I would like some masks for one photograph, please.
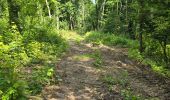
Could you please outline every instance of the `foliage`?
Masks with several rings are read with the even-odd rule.
[[[129,57],[135,59],[139,61],[142,61],[143,59],[142,55],[140,55],[140,53],[138,49],[130,49],[128,53]]]
[[[27,78],[29,76],[28,83],[29,83],[28,86],[29,84],[29,89],[32,95],[36,95],[38,93],[42,91],[43,86],[56,82],[54,81],[55,75],[54,77],[55,72],[54,71],[54,66],[55,68],[54,64],[46,64],[42,66],[37,66],[39,65],[35,66],[35,68],[33,70],[32,75],[28,75],[27,74]]]
[[[118,46],[131,48],[129,51],[129,57],[136,59],[142,63],[151,65],[153,70],[165,76],[169,76],[170,54],[170,35],[169,37],[170,28],[170,9],[169,10],[170,0],[144,0],[146,1],[138,0],[97,0],[94,5],[91,0],[41,0],[0,0],[0,95],[2,100],[19,99],[25,98],[28,90],[30,90],[34,94],[40,91],[43,85],[50,83],[51,77],[54,73],[54,68],[46,65],[49,62],[53,62],[62,55],[63,52],[66,51],[67,45],[66,41],[73,37],[78,44],[83,40],[87,42],[91,42],[98,45],[102,44],[110,46]],[[103,65],[101,52],[97,51],[92,56],[95,60],[93,64],[97,68]],[[34,77],[30,76],[35,82],[30,81],[26,82],[26,76],[21,75],[28,66],[32,68]],[[125,97],[129,97],[129,92],[124,91]],[[74,35],[76,31],[82,35]],[[38,64],[42,68],[36,69],[36,68]],[[108,77],[108,82],[113,80]],[[73,30],[71,32],[62,30]],[[83,33],[85,35],[82,39]],[[29,88],[26,87],[28,83]],[[85,34],[88,31],[92,31]]]
[[[112,86],[116,84],[117,84],[117,80],[115,80],[112,76],[108,75],[109,76],[104,76],[104,78],[102,79],[104,83],[109,84],[107,85]]]
[[[96,60],[93,62],[93,65],[97,68],[101,68],[103,63],[101,53],[101,52],[97,50],[90,56]]]
[[[93,32],[88,32],[85,36],[85,41],[89,42],[93,42],[98,44],[102,44],[101,43],[106,45],[113,46],[129,47],[134,47],[134,49],[137,45],[138,47],[138,45],[136,41],[132,41],[132,40],[126,38],[126,37],[114,35],[115,34],[107,33]]]
[[[124,100],[143,100],[143,98],[139,96],[134,95],[130,90],[121,90],[121,95],[123,96]]]
[[[167,0],[161,1],[157,0],[153,1],[146,0],[148,1],[134,0],[97,0],[96,3],[94,11],[96,15],[95,22],[95,29],[103,32],[103,33],[107,32],[108,33],[116,33],[116,35],[123,37],[127,36],[132,39],[135,39],[139,41],[139,46],[135,43],[134,45],[132,42],[131,48],[133,48],[132,46],[136,45],[140,50],[139,51],[142,55],[144,57],[149,58],[164,65],[167,65],[164,67],[168,67],[170,62],[169,51],[167,47],[169,44],[169,29],[170,25],[168,16],[170,15],[169,5],[169,1]],[[126,46],[128,41],[124,39],[120,38],[116,38],[112,36],[108,38],[108,34],[103,35],[99,35],[97,36],[94,31],[95,35],[91,36],[99,39],[92,38],[88,36],[89,40],[94,41],[98,43],[109,44],[114,45],[118,44]],[[103,39],[103,37],[106,41],[106,43]],[[136,49],[135,51],[138,53]]]
[[[9,15],[11,19],[8,19],[7,13],[14,13],[12,12],[4,11],[4,15],[0,17],[0,81],[0,93],[1,97],[0,99],[5,100],[21,100],[26,99],[28,95],[32,95],[38,93],[37,91],[41,91],[42,86],[43,86],[48,83],[53,79],[54,71],[54,67],[45,67],[46,62],[54,62],[54,58],[55,60],[66,50],[67,46],[67,45],[64,39],[62,39],[58,33],[52,20],[47,18],[44,16],[42,16],[43,20],[37,16],[36,17],[37,12],[40,12],[40,10],[36,9],[35,10],[31,9],[28,13],[24,13],[30,8],[34,6],[33,5],[37,6],[36,4],[31,1],[21,1],[19,0],[14,3],[16,4],[11,7],[18,6],[20,6],[20,10],[16,9],[16,11],[21,11],[18,20],[11,18],[12,16]],[[31,73],[28,76],[26,71],[29,66],[33,69]],[[4,3],[3,7],[10,7],[12,6],[7,6],[6,4],[11,2],[8,2]],[[42,65],[40,69],[36,69],[37,64],[38,65]],[[27,77],[28,77],[32,80],[34,80],[34,82],[30,81],[28,81]],[[26,4],[24,5],[28,8],[23,8],[22,4]],[[15,22],[12,22],[8,23],[9,20]],[[39,6],[40,8],[41,6],[41,2]],[[22,31],[18,30],[22,28]],[[2,7],[1,5],[0,8]],[[14,8],[9,8],[12,9]],[[6,10],[8,9],[3,9]]]
[[[117,84],[121,86],[122,88],[126,88],[128,83],[128,72],[127,71],[123,71],[119,73],[121,74],[116,77],[110,76],[112,75],[107,75],[102,78],[103,82],[109,85],[110,86],[116,85]]]
[[[153,70],[154,71],[161,75],[166,77],[170,77],[170,71],[164,67],[166,66],[165,63],[163,63],[157,62],[150,58],[146,58],[140,54],[139,50],[137,49],[130,49],[128,53],[128,56],[131,58],[136,60],[142,64],[146,65],[147,67],[149,64],[149,67],[150,65]]]
[[[116,86],[118,88],[120,88],[120,91],[119,91],[124,100],[143,100],[143,99],[142,97],[135,94],[128,86],[129,82],[128,81],[128,73],[127,71],[123,71],[120,73],[121,74],[117,76],[107,75],[102,78],[102,80],[107,86],[110,91],[113,91],[113,87]]]
[[[82,41],[84,39],[81,35],[76,32],[72,31],[60,30],[59,32],[60,36],[61,36],[66,40],[74,39],[76,41]]]
[[[147,40],[146,44],[145,42],[146,49],[145,47],[145,51],[141,56],[141,54],[138,49],[139,46],[137,41],[128,39],[127,37],[119,36],[112,34],[108,33],[94,32],[89,32],[84,36],[85,40],[85,41],[90,42],[97,44],[103,44],[111,46],[117,46],[126,47],[130,48],[128,52],[129,57],[133,59],[135,59],[139,62],[141,62],[147,65],[151,65],[153,70],[164,76],[168,76],[169,78],[169,69],[168,71],[165,67],[166,65],[162,59],[162,49],[160,52],[161,47],[157,41],[153,40]],[[100,60],[96,60],[97,66],[101,62]]]

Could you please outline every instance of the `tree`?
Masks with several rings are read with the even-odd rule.
[[[14,0],[7,0],[8,4],[9,17],[9,21],[10,25],[12,25],[16,24],[17,27],[20,33],[22,32],[22,27],[19,21],[19,17],[18,12],[19,14],[20,7],[16,1]]]
[[[48,11],[49,17],[50,19],[52,15],[51,14],[50,8],[49,5],[48,0],[45,0]]]
[[[143,35],[144,23],[144,18],[145,20],[144,16],[145,18],[144,13],[144,8],[143,10],[144,6],[144,1],[143,0],[139,0],[140,11],[139,12],[139,22],[140,26],[139,35],[139,45],[140,43],[139,50],[141,54],[143,51]]]

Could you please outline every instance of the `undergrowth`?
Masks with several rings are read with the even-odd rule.
[[[0,30],[0,43],[0,99],[5,100],[26,100],[29,95],[35,95],[40,92],[44,85],[49,84],[52,82],[53,76],[55,73],[54,71],[55,65],[54,65],[59,57],[65,52],[67,48],[67,44],[65,40],[59,36],[59,35],[55,27],[49,26],[47,21],[43,26],[38,23],[32,27],[25,27],[26,29],[20,34],[17,29],[16,25],[13,25],[11,28],[5,27],[2,29],[7,31],[2,31]],[[3,25],[8,26],[8,21],[1,23],[0,21],[0,25]]]
[[[138,95],[131,90],[129,86],[128,76],[128,72],[127,71],[123,71],[119,74],[121,75],[114,76],[110,75],[105,75],[102,79],[103,82],[107,87],[110,92],[115,91],[119,92],[120,94],[123,98],[123,100],[144,100],[142,99],[143,97]],[[116,91],[115,89],[116,86]]]
[[[126,38],[127,37],[122,36],[118,36],[110,33],[105,33],[95,32],[94,31],[86,33],[84,38],[86,39],[83,39],[87,42],[90,42],[98,44],[102,44],[110,46],[116,46],[127,47],[131,47],[138,46],[137,42]]]
[[[146,65],[147,66],[151,66],[152,70],[159,74],[160,75],[164,76],[165,77],[170,77],[170,70],[164,67],[166,66],[164,64],[160,64],[160,63],[153,60],[149,58],[144,57],[146,56],[141,55],[138,49],[137,48],[133,48],[129,50],[128,55],[129,57],[136,60],[142,64]]]
[[[102,68],[103,62],[101,54],[102,53],[98,50],[96,50],[93,54],[89,55],[93,58],[94,58],[95,61],[93,62],[93,66],[97,68]]]
[[[99,69],[102,68],[103,62],[102,56],[100,51],[99,50],[95,50],[94,53],[86,54],[73,56],[73,59],[77,60],[75,61],[86,60],[92,60],[93,59],[94,60],[92,64],[93,66],[94,67]]]
[[[118,35],[116,35],[112,33],[106,33],[91,31],[93,32],[87,32],[84,37],[84,39],[87,43],[88,42],[98,45],[102,44],[110,46],[117,46],[129,48],[128,54],[129,58],[136,60],[142,64],[151,66],[152,69],[159,74],[164,76],[166,77],[170,77],[170,70],[165,67],[166,66],[163,62],[162,64],[161,58],[160,60],[161,55],[155,58],[154,56],[158,54],[161,54],[161,52],[153,52],[154,48],[156,49],[158,47],[154,47],[154,43],[146,44],[144,45],[153,45],[153,47],[149,46],[146,46],[149,48],[145,48],[145,50],[143,54],[140,54],[139,49],[138,51],[139,45],[138,41],[134,40],[132,40],[124,36]],[[167,49],[169,47],[168,45]],[[157,59],[158,57],[159,59],[159,60]],[[169,48],[168,50],[170,50]],[[168,55],[169,57],[169,54]],[[152,58],[154,59],[151,59]]]
[[[76,32],[72,31],[60,30],[59,32],[60,36],[64,38],[66,40],[75,40],[73,41],[79,42],[83,40],[83,38],[84,40],[83,35],[81,35]]]

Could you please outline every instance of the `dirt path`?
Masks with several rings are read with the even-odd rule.
[[[73,42],[75,41],[70,41],[70,49],[67,54],[63,57],[57,66],[57,73],[61,78],[59,84],[50,86],[46,86],[42,92],[42,94],[45,100],[125,100],[122,98],[126,98],[127,93],[121,91],[127,89],[136,95],[140,95],[146,98],[153,98],[153,100],[170,100],[170,83],[168,79],[163,79],[152,72],[149,68],[142,66],[137,65],[136,63],[128,59],[127,54],[127,49],[123,48],[112,48],[105,46],[95,46],[91,44],[87,44],[83,42],[79,43]],[[95,58],[84,55],[92,55],[97,49],[101,54],[102,63],[101,68],[94,67]],[[112,86],[108,89],[108,83],[110,82],[105,82],[109,76],[110,76],[117,80]],[[103,82],[104,77],[107,78]],[[123,97],[122,93],[126,93]]]

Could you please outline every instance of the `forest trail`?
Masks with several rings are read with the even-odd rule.
[[[128,50],[125,48],[113,47],[113,48],[102,45],[97,45],[83,42],[77,43],[74,39],[70,39],[69,42],[70,48],[67,53],[60,61],[56,66],[56,72],[61,78],[59,84],[47,86],[43,89],[42,94],[43,100],[123,100],[128,94],[126,94],[125,90],[132,91],[134,95],[140,95],[146,98],[154,98],[154,100],[168,100],[170,97],[170,85],[168,80],[162,78],[154,73],[147,67],[140,65],[133,61],[128,58],[127,53]],[[96,54],[96,51],[101,57],[100,59],[102,63],[97,67],[93,65],[96,61],[95,57],[90,56]],[[108,83],[111,81],[112,87],[111,85],[110,89]],[[110,75],[115,80],[109,79]],[[125,94],[124,96],[121,94]]]

